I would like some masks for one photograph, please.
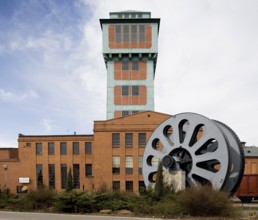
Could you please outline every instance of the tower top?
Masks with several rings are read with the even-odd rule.
[[[113,19],[138,19],[147,18],[151,18],[151,13],[149,12],[138,11],[132,10],[125,10],[127,11],[113,12],[108,13],[110,14],[110,18]]]

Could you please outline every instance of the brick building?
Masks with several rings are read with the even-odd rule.
[[[143,178],[141,169],[142,163],[142,158],[146,142],[154,129],[163,121],[170,117],[170,115],[149,111],[105,121],[94,121],[94,135],[52,135],[44,136],[19,134],[18,143],[18,149],[1,149],[0,154],[0,188],[8,187],[13,192],[19,193],[28,189],[36,189],[43,185],[54,188],[59,191],[65,188],[67,177],[67,173],[71,168],[73,179],[74,188],[82,190],[94,190],[104,185],[111,189],[118,189],[124,191],[138,192],[139,188],[144,186]]]

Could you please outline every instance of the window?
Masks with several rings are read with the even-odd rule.
[[[31,143],[26,143],[26,147],[31,147]]]
[[[129,25],[125,25],[123,26],[123,30],[124,34],[123,32],[124,36],[123,34],[124,40],[124,42],[129,42]]]
[[[67,165],[65,164],[61,164],[61,187],[62,189],[66,188],[67,178]]]
[[[36,164],[36,169],[37,183],[37,188],[42,188],[43,186],[43,168],[42,164]]]
[[[133,174],[133,156],[126,156],[126,174]]]
[[[141,192],[145,190],[146,190],[146,185],[145,187],[144,181],[139,181],[139,192]]]
[[[120,134],[118,133],[113,133],[112,136],[112,146],[115,147],[115,148],[120,146]]]
[[[137,42],[137,25],[132,25],[131,28],[131,41],[133,42]]]
[[[78,155],[79,153],[79,142],[73,142],[73,155]]]
[[[138,158],[139,163],[138,165],[139,171],[138,169],[139,174],[142,174],[142,168],[143,160],[143,156],[139,156],[139,160]]]
[[[79,164],[73,164],[73,179],[74,187],[75,189],[79,189],[80,187],[80,168]]]
[[[49,184],[49,187],[54,189],[55,187],[55,164],[49,164],[48,167]]]
[[[128,116],[129,115],[129,111],[122,111],[122,117]]]
[[[54,155],[54,143],[52,142],[50,143],[48,143],[48,155]]]
[[[139,61],[137,60],[132,60],[132,70],[139,70]]]
[[[128,147],[132,147],[133,145],[133,134],[131,133],[126,133],[125,136],[125,146]]]
[[[112,173],[115,174],[119,174],[120,172],[120,157],[118,156],[113,156],[112,159]]]
[[[132,95],[135,96],[139,96],[139,86],[132,86]]]
[[[134,111],[133,109],[132,114],[136,114],[140,112],[141,111],[135,110]]]
[[[115,28],[115,42],[121,42],[121,25],[116,25]]]
[[[85,154],[92,154],[92,143],[90,142],[85,142]]]
[[[36,143],[36,155],[42,155],[42,143]]]
[[[119,191],[120,189],[120,181],[113,181],[112,184],[112,189],[116,191]]]
[[[85,166],[86,176],[91,177],[92,177],[92,164],[86,164]]]
[[[127,60],[122,60],[122,71],[126,71],[129,70],[129,61]]]
[[[145,40],[145,25],[139,25],[139,40],[140,42],[144,42]]]
[[[67,143],[65,142],[61,142],[60,145],[60,154],[62,155],[66,155],[67,153]]]
[[[146,133],[139,133],[138,137],[138,141],[139,147],[145,147],[146,145]]]
[[[129,86],[122,86],[122,96],[128,96],[129,94]]]
[[[126,191],[129,192],[133,192],[133,181],[126,181]]]

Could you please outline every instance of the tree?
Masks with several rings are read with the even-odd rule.
[[[155,192],[157,193],[158,197],[162,197],[164,194],[164,187],[163,172],[163,167],[161,162],[159,162],[157,173],[155,188]]]
[[[70,168],[68,173],[66,185],[66,192],[68,192],[72,190],[73,188],[72,177],[71,168]]]

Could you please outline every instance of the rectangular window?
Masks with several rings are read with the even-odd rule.
[[[120,146],[120,134],[118,133],[113,133],[112,136],[112,146],[115,148]]]
[[[116,25],[115,28],[115,42],[118,42],[116,43],[121,42],[121,25]]]
[[[126,156],[126,174],[133,174],[133,156]]]
[[[144,181],[139,181],[139,192],[141,192],[145,190],[146,190],[146,185],[145,187]]]
[[[132,70],[137,71],[139,70],[139,60],[132,60]]]
[[[141,42],[145,42],[145,25],[139,25],[139,41]]]
[[[112,159],[112,173],[115,174],[119,174],[120,172],[120,157],[118,156],[113,156]]]
[[[138,161],[139,162],[138,165],[139,171],[138,169],[139,174],[142,174],[142,168],[143,160],[143,156],[139,156]]]
[[[129,86],[122,86],[122,96],[128,96],[129,94]]]
[[[42,155],[42,143],[36,143],[36,155]]]
[[[66,155],[67,153],[67,143],[65,142],[61,142],[60,145],[60,154],[62,155]]]
[[[120,181],[113,181],[112,184],[112,189],[115,191],[119,191],[120,189]]]
[[[126,133],[125,136],[125,146],[128,147],[133,147],[133,134],[131,133]]]
[[[133,181],[126,181],[126,191],[129,192],[133,192]]]
[[[67,178],[67,165],[65,164],[61,164],[61,187],[62,189],[66,188]]]
[[[73,155],[79,155],[79,142],[73,142]]]
[[[54,144],[55,143],[52,142],[48,143],[48,155],[54,155]]]
[[[128,116],[129,115],[129,111],[122,111],[122,117]]]
[[[138,138],[138,143],[139,147],[145,147],[146,145],[146,133],[139,133]]]
[[[92,175],[92,164],[86,164],[85,167],[86,175],[87,177],[91,177]]]
[[[136,114],[140,112],[141,111],[135,110],[134,111],[133,109],[132,114]]]
[[[36,169],[37,183],[37,188],[42,188],[43,186],[43,168],[42,164],[36,164]]]
[[[80,168],[79,164],[73,164],[73,179],[74,187],[75,189],[79,189],[80,187]]]
[[[122,71],[128,71],[129,69],[129,61],[127,60],[122,60]]]
[[[133,42],[137,42],[137,25],[132,25],[131,28],[131,41]]]
[[[49,187],[55,189],[55,164],[49,164],[48,167],[49,184]]]
[[[90,142],[85,142],[85,154],[92,154],[92,143]]]
[[[132,86],[132,95],[135,96],[139,96],[139,86]]]
[[[129,25],[124,25],[123,28],[123,34],[124,42],[129,42]]]

